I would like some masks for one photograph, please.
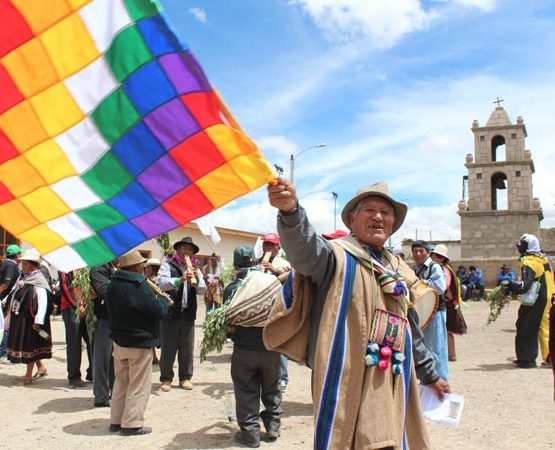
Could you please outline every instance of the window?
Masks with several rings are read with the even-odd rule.
[[[492,157],[492,161],[506,161],[505,146],[505,137],[498,135],[496,135],[491,142]]]
[[[516,177],[520,177],[521,175],[521,171],[516,171],[515,174]]]
[[[485,136],[483,135],[481,135],[479,139],[481,140],[479,141],[485,141]]]
[[[517,138],[517,134],[515,133],[511,133],[511,137],[512,139],[516,139]]]
[[[19,246],[19,240],[17,239],[12,235],[0,226],[0,254],[4,256],[6,249],[6,247],[13,244],[18,244]]]
[[[508,201],[507,176],[501,172],[497,172],[492,175],[491,180],[491,210],[504,210],[508,209]]]
[[[477,173],[477,179],[482,179],[482,173]]]

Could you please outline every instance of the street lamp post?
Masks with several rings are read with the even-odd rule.
[[[332,192],[332,195],[334,199],[334,228],[333,226],[334,233],[336,229],[337,231],[336,220],[337,216],[336,212],[337,208],[337,201],[338,195],[336,192]]]
[[[319,143],[321,144],[316,144],[308,147],[302,150],[295,155],[293,154],[290,155],[290,181],[293,185],[294,179],[294,163],[296,158],[306,151],[313,148],[322,148],[327,146],[327,144],[325,143]]]

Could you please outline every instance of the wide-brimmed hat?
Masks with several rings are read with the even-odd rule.
[[[385,182],[378,182],[362,188],[358,191],[354,197],[347,202],[342,211],[341,216],[344,223],[349,229],[351,229],[349,216],[351,211],[354,209],[358,202],[367,197],[372,196],[376,196],[384,198],[393,205],[395,213],[395,221],[393,225],[392,233],[396,232],[404,222],[407,212],[407,205],[395,200],[390,196],[388,187]]]
[[[159,259],[155,258],[150,258],[145,262],[145,266],[161,266],[161,263]]]
[[[280,244],[280,240],[279,236],[275,233],[267,233],[263,235],[262,242],[268,242],[270,243],[279,245]]]
[[[122,268],[129,267],[137,264],[144,263],[146,260],[141,254],[138,250],[133,250],[119,257],[119,266]]]
[[[29,248],[31,249],[27,249],[19,259],[21,260],[19,261],[31,261],[39,263],[41,262],[41,258],[40,254],[37,249],[33,248]]]
[[[23,252],[23,250],[17,245],[13,244],[6,247],[6,255],[8,256],[12,256],[17,255]]]
[[[443,257],[447,260],[445,261],[449,261],[448,250],[447,246],[446,246],[442,244],[439,244],[434,247],[434,249],[430,252]]]
[[[199,248],[195,243],[194,245],[192,238],[188,236],[187,236],[178,241],[173,244],[173,248],[176,250],[182,245],[183,245],[187,244],[192,246],[193,248],[193,252],[194,254],[198,253],[200,249]]]
[[[506,264],[504,264],[501,266],[501,270],[508,269],[510,269],[510,266]]]

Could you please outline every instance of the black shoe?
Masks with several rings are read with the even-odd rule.
[[[95,402],[94,405],[95,408],[108,407],[110,407],[110,401],[108,400],[104,402]]]
[[[273,442],[277,440],[280,435],[280,432],[275,430],[269,430],[271,431],[267,431],[263,438],[264,441],[267,442]]]
[[[235,434],[234,438],[235,442],[243,446],[250,448],[256,448],[260,447],[260,442],[251,438],[250,439],[241,431],[240,431]]]
[[[119,424],[110,424],[109,428],[109,432],[112,433],[119,432],[121,429],[121,425]]]
[[[525,369],[536,368],[537,368],[537,365],[535,361],[526,361],[518,360],[519,359],[513,361],[513,362],[517,367]]]
[[[87,383],[85,382],[81,379],[71,379],[73,380],[69,380],[69,384],[71,387],[80,388],[86,386]]]
[[[152,428],[150,427],[146,427],[142,426],[144,427],[132,428],[121,428],[120,433],[123,436],[127,436],[144,435],[148,434],[152,432]]]

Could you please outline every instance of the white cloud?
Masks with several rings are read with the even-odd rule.
[[[207,23],[207,17],[206,13],[203,8],[196,7],[194,8],[190,8],[189,11],[194,17],[196,20],[202,23]]]
[[[289,139],[284,136],[272,135],[274,136],[266,136],[256,139],[256,142],[260,149],[266,154],[270,153],[272,154],[289,157],[291,154],[295,154],[299,151],[299,147]]]
[[[430,240],[456,240],[460,239],[460,217],[456,214],[457,208],[457,204],[450,204],[434,206],[420,207],[410,207],[410,199],[409,202],[409,210],[405,222],[398,232],[392,237],[396,247],[400,247],[400,241],[406,238]]]
[[[242,123],[247,123],[262,130],[282,128],[290,124],[295,124],[299,117],[305,118],[310,112],[306,105],[318,99],[324,86],[329,89],[344,81],[338,76],[349,64],[359,58],[362,50],[356,45],[341,45],[333,48],[326,52],[313,57],[308,57],[301,60],[287,60],[280,69],[279,77],[268,80],[262,96],[254,96],[245,103],[240,105],[237,117],[240,117]]]
[[[361,36],[367,37],[376,48],[385,48],[393,46],[405,35],[413,31],[426,29],[437,16],[435,11],[425,11],[419,0],[376,1],[360,0],[296,0],[289,3],[297,4],[312,17],[317,26],[321,28],[331,40],[341,39],[345,40]]]
[[[455,4],[459,4],[468,7],[474,7],[486,12],[492,11],[496,5],[496,0],[453,0]]]

